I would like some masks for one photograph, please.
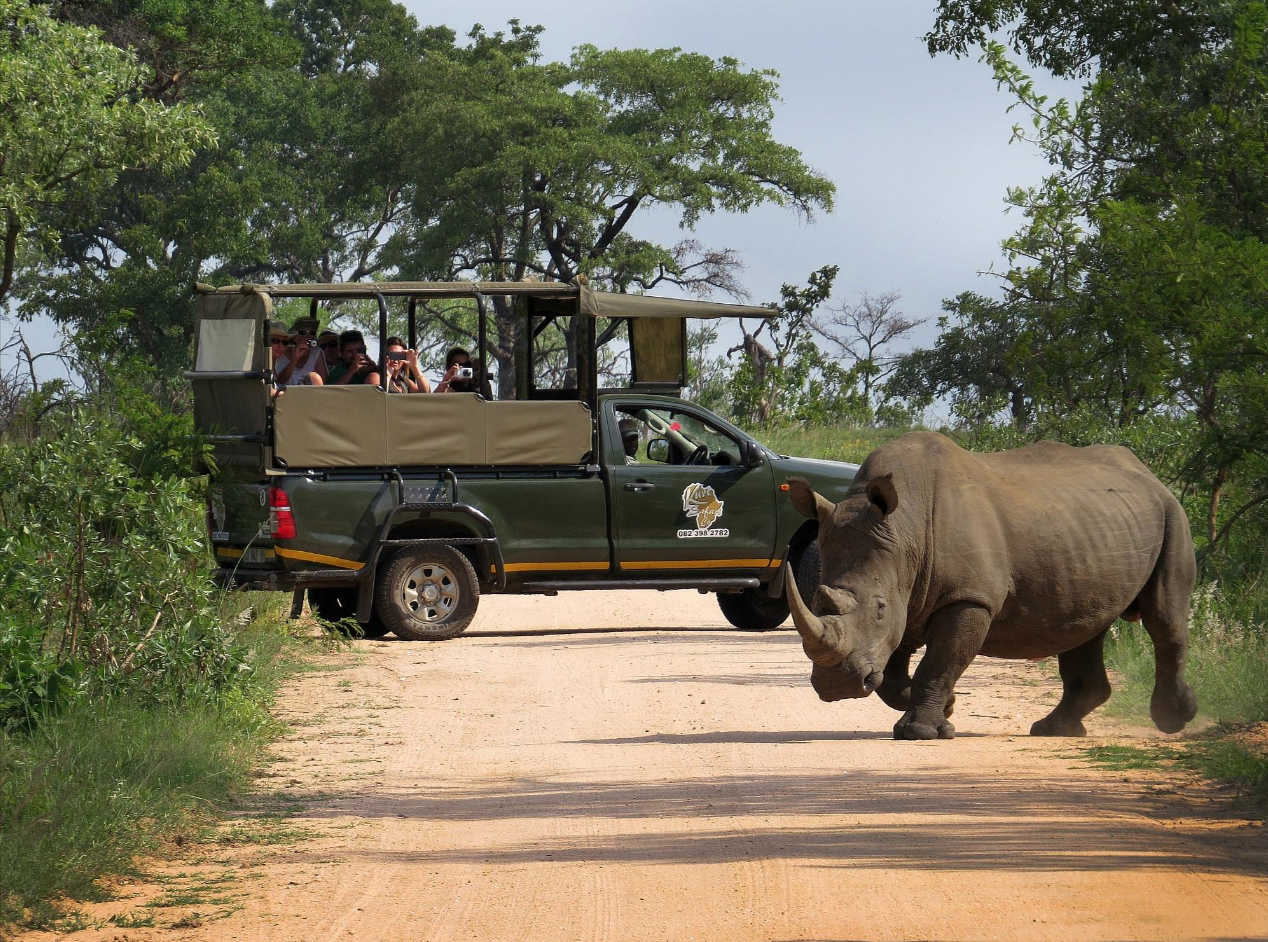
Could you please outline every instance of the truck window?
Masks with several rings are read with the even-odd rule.
[[[616,407],[618,425],[626,445],[626,460],[628,464],[711,465],[739,465],[739,443],[729,435],[695,414],[673,409],[631,406]],[[637,446],[633,447],[632,431],[637,432]]]

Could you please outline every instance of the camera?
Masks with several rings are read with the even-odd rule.
[[[459,367],[455,375],[454,379],[472,379],[474,376],[474,369],[468,366],[466,367]]]
[[[407,354],[402,351],[391,351],[386,354],[386,358],[390,361],[402,361],[407,358]]]

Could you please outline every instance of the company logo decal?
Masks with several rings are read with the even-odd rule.
[[[223,493],[220,488],[212,488],[210,495],[210,508],[215,527],[210,537],[214,541],[225,541],[230,537],[225,530],[226,510]]]
[[[729,536],[729,528],[714,528],[713,524],[721,519],[724,508],[724,502],[718,499],[713,487],[694,482],[684,490],[682,496],[683,510],[688,518],[695,520],[695,529],[678,529],[677,538],[723,538]]]

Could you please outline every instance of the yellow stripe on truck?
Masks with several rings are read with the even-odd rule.
[[[241,558],[244,554],[247,548],[227,547],[215,547],[215,554],[219,556],[224,556],[228,558]],[[274,557],[274,551],[266,548],[263,552],[263,558],[269,559]]]
[[[277,554],[283,557],[300,561],[320,563],[355,570],[362,568],[364,564],[358,561],[344,559],[342,558],[290,549],[276,547],[275,550]]]
[[[753,559],[718,559],[621,561],[621,568],[629,570],[681,569],[728,568],[770,568],[774,563],[768,557]]]
[[[508,563],[504,564],[504,569],[508,572],[533,571],[604,571],[608,569],[610,564],[606,561],[561,561],[559,562],[530,562]]]

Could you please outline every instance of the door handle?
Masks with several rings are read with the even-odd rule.
[[[655,487],[654,483],[643,481],[624,483],[624,489],[628,491],[640,492],[649,490]]]

